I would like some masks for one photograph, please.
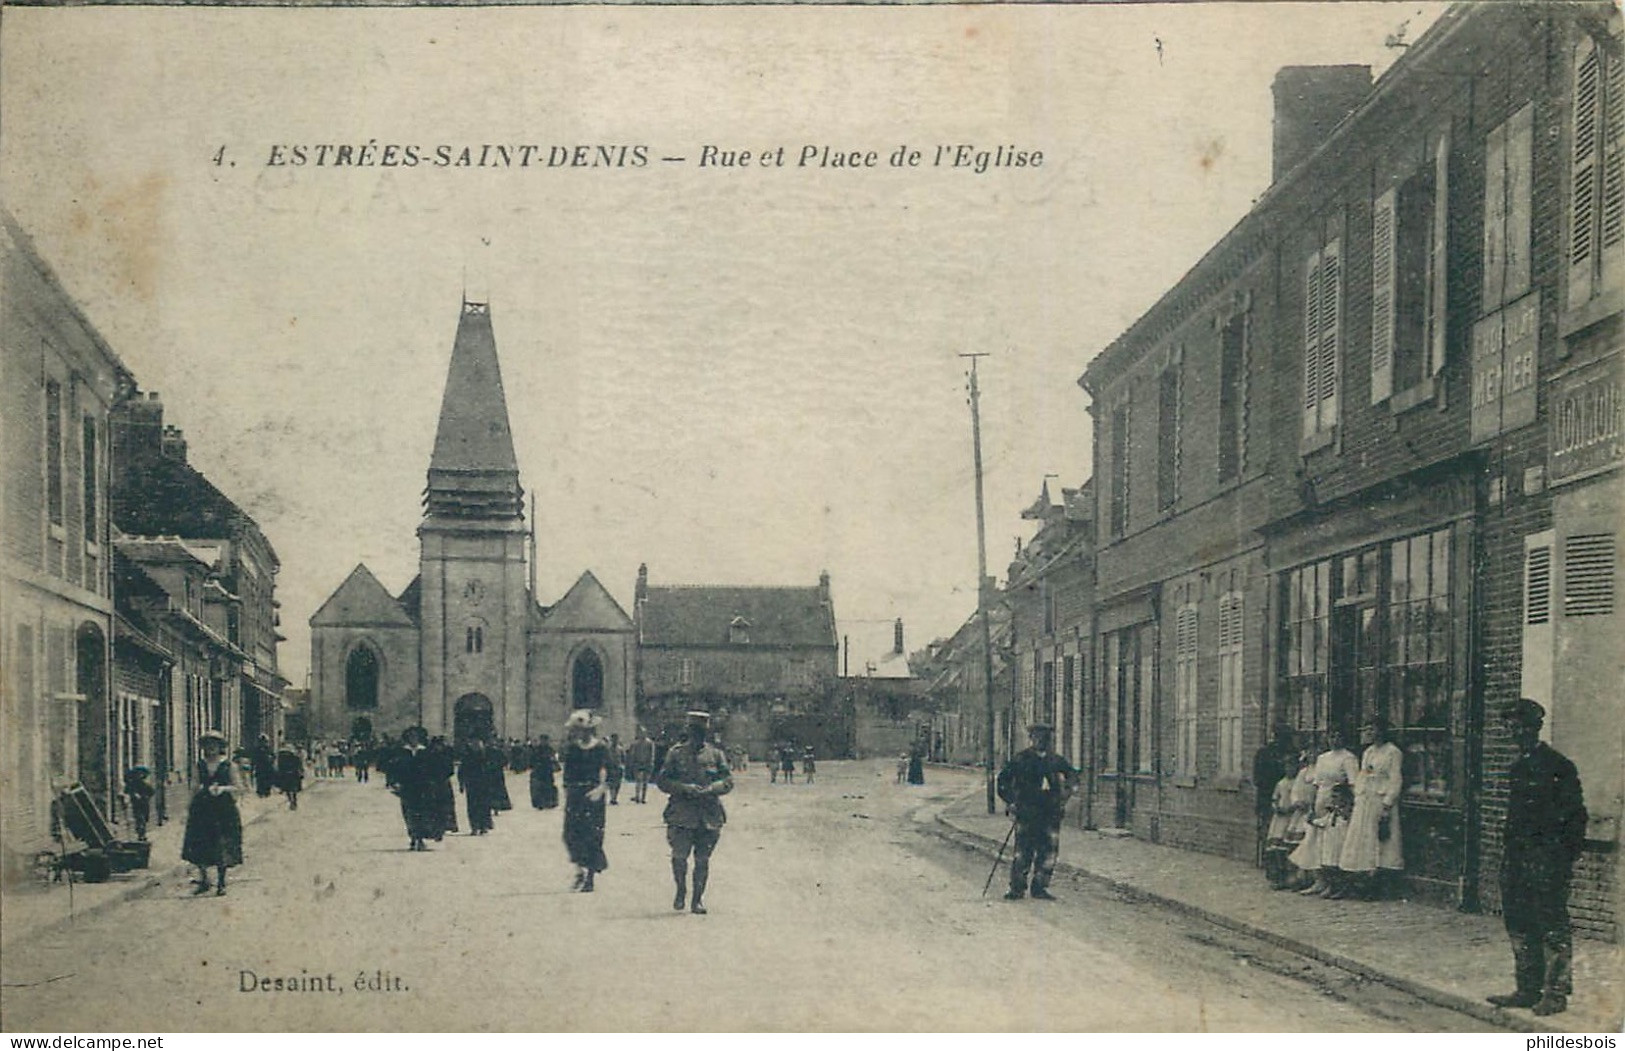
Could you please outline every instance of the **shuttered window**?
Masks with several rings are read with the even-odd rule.
[[[1198,650],[1198,608],[1193,604],[1181,607],[1176,615],[1175,669],[1175,774],[1192,776],[1196,771],[1197,680]]]
[[[1396,271],[1395,258],[1396,191],[1390,188],[1375,201],[1373,213],[1373,292],[1371,349],[1371,404],[1378,404],[1391,396],[1393,389],[1393,350],[1395,317],[1394,304]]]
[[[1447,326],[1448,320],[1447,299],[1449,268],[1448,241],[1449,212],[1448,203],[1448,162],[1450,150],[1450,137],[1447,129],[1435,142],[1432,187],[1432,234],[1429,242],[1430,262],[1426,287],[1426,312],[1429,354],[1428,376],[1436,376],[1443,369],[1447,348]]]
[[[1161,373],[1159,381],[1158,478],[1158,510],[1170,510],[1177,504],[1181,427],[1181,394],[1180,369],[1178,365],[1172,365]]]
[[[1218,771],[1221,776],[1238,776],[1242,773],[1243,683],[1243,663],[1242,646],[1244,635],[1242,595],[1237,591],[1220,596],[1218,614],[1219,697],[1218,702]]]
[[[1129,449],[1128,430],[1130,419],[1130,404],[1126,401],[1111,411],[1110,530],[1112,536],[1123,536],[1128,519],[1129,479]]]
[[[1574,55],[1571,106],[1570,194],[1568,242],[1568,307],[1580,308],[1601,292],[1618,286],[1625,249],[1625,65],[1618,36],[1603,44],[1587,35],[1578,42]]]
[[[1308,437],[1331,430],[1337,422],[1340,357],[1340,326],[1342,291],[1340,241],[1334,240],[1311,255],[1306,260],[1304,310],[1304,403],[1303,434]]]
[[[1240,474],[1244,456],[1246,381],[1246,351],[1248,328],[1248,314],[1232,315],[1222,326],[1221,337],[1218,444],[1218,468],[1221,481],[1233,479]]]
[[[1612,534],[1583,534],[1567,537],[1564,546],[1564,570],[1563,611],[1565,617],[1608,615],[1614,611],[1615,539]]]
[[[1542,625],[1550,622],[1551,606],[1551,549],[1548,545],[1528,548],[1526,562],[1525,597],[1525,625]]]

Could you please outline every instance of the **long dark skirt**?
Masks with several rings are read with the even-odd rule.
[[[545,771],[532,767],[529,781],[531,805],[538,809],[551,809],[559,806],[558,791],[551,771]]]
[[[211,795],[205,787],[194,794],[189,805],[182,849],[182,860],[192,864],[210,867],[241,865],[243,860],[241,819],[235,799],[230,793]]]
[[[592,800],[587,797],[593,786],[566,786],[565,808],[563,822],[563,836],[571,862],[595,872],[604,871],[609,866],[603,848],[606,806],[603,800]]]
[[[909,759],[907,776],[908,784],[924,784],[924,778],[923,759],[918,756],[914,756]]]
[[[512,805],[506,782],[505,769],[501,763],[494,762],[490,771],[488,784],[489,804],[492,811],[497,812],[512,810]]]
[[[402,791],[400,799],[403,818],[409,838],[441,840],[446,829],[441,811],[434,798],[432,790]]]
[[[435,778],[431,794],[432,804],[437,815],[441,826],[445,832],[456,833],[460,830],[457,816],[456,793],[448,777]]]

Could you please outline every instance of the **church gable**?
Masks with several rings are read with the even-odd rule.
[[[547,611],[540,628],[547,631],[605,631],[632,632],[633,626],[631,619],[591,571],[585,571],[561,600]]]
[[[414,627],[413,621],[364,564],[358,564],[347,578],[310,619],[311,627],[371,626]]]

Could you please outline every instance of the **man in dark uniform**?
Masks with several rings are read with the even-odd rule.
[[[734,787],[726,758],[720,750],[706,741],[710,713],[690,710],[687,714],[687,738],[668,749],[656,784],[670,797],[664,813],[675,888],[673,908],[681,911],[687,902],[692,913],[706,914],[703,899],[709,872],[709,859],[719,839],[726,815],[720,798]],[[694,857],[692,899],[688,898],[688,856]]]
[[[1053,725],[1038,722],[1029,728],[1030,746],[1005,764],[997,779],[998,795],[1015,811],[1015,853],[1011,865],[1010,888],[1005,897],[1010,900],[1020,900],[1027,892],[1030,870],[1032,898],[1043,900],[1054,900],[1048,889],[1056,861],[1061,823],[1065,805],[1075,787],[1076,772],[1066,759],[1052,751]]]
[[[1511,939],[1515,963],[1516,990],[1510,994],[1487,997],[1490,1003],[1504,1007],[1533,1007],[1533,1014],[1545,1016],[1565,1011],[1571,990],[1572,937],[1567,902],[1573,866],[1581,852],[1587,821],[1580,781],[1574,764],[1538,738],[1546,714],[1538,702],[1525,698],[1511,704],[1506,714],[1519,754],[1508,773],[1508,799],[1502,838],[1501,898],[1505,925]]]

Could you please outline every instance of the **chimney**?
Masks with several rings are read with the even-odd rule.
[[[162,429],[161,448],[162,454],[167,458],[183,463],[187,461],[187,445],[183,432],[179,427],[165,425]]]
[[[827,570],[820,572],[819,581],[819,588],[821,599],[825,604],[829,604],[831,600],[830,587],[830,576]]]
[[[1365,65],[1285,66],[1277,72],[1273,83],[1274,117],[1272,181],[1277,182],[1327,140],[1338,123],[1357,108],[1370,92],[1372,84],[1370,67]]]
[[[639,564],[635,589],[635,603],[641,604],[642,600],[646,598],[648,585],[648,568],[645,562]]]
[[[900,617],[895,620],[894,627],[894,654],[901,655],[904,651],[904,636],[902,619]]]

